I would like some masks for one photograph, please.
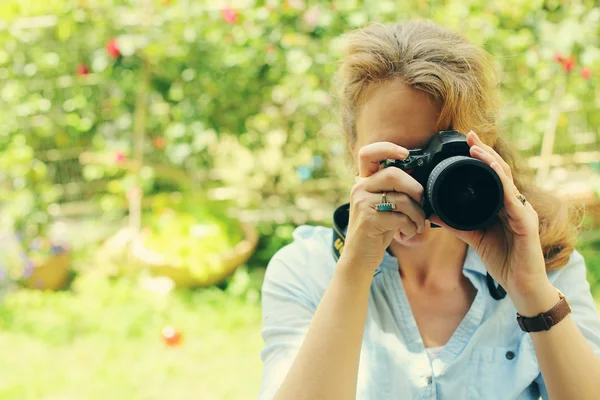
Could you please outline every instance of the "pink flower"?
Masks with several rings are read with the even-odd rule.
[[[563,69],[568,72],[572,71],[575,65],[575,59],[572,57],[568,57],[570,58],[566,58],[562,61]]]
[[[126,155],[120,152],[116,152],[118,153],[115,153],[115,161],[119,164],[123,163],[126,159]]]
[[[85,64],[81,63],[76,68],[76,74],[82,76],[88,75],[89,74],[89,70],[88,68]]]
[[[560,53],[556,52],[555,53],[553,58],[555,62],[563,63],[564,59],[565,59]]]
[[[589,80],[591,76],[591,72],[589,68],[585,67],[581,69],[581,76],[582,76],[584,80]]]
[[[227,7],[229,8],[222,9],[221,12],[222,17],[224,21],[230,24],[234,24],[237,20],[238,14],[234,9]]]
[[[113,38],[109,40],[109,41],[106,45],[106,50],[109,55],[113,58],[117,58],[121,55],[116,38]]]
[[[316,26],[319,20],[320,12],[319,8],[317,6],[313,6],[303,14],[303,18],[306,23],[310,26],[312,27]]]

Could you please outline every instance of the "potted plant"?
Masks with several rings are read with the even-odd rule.
[[[237,267],[245,263],[252,254],[258,242],[258,236],[255,229],[227,217],[212,203],[200,200],[190,201],[182,201],[171,204],[161,201],[160,196],[144,219],[142,232],[132,240],[132,254],[137,261],[148,268],[153,275],[170,277],[178,287],[201,287],[217,284],[233,273]]]
[[[4,151],[3,156],[0,160],[0,189],[0,223],[5,237],[12,238],[3,242],[3,251],[8,259],[6,263],[12,280],[20,282],[29,287],[47,290],[57,290],[66,286],[69,274],[71,254],[68,244],[51,237],[49,230],[51,219],[47,208],[57,200],[57,194],[48,178],[46,164],[36,158],[33,150],[27,142],[17,137]]]
[[[71,251],[67,244],[51,240],[46,237],[36,238],[29,243],[24,261],[25,265],[23,275],[25,285],[31,288],[43,290],[59,290],[64,288],[68,282],[71,265]]]

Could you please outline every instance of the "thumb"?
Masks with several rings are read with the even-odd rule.
[[[429,220],[433,223],[441,226],[452,233],[457,237],[472,247],[477,233],[479,231],[463,231],[453,228],[449,226],[445,223],[437,216],[431,216]]]

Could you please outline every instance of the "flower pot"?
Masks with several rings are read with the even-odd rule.
[[[67,285],[71,263],[71,253],[68,249],[63,252],[58,254],[54,254],[46,258],[41,262],[31,261],[29,275],[24,280],[26,287],[42,290],[52,290],[54,291],[62,289]]]
[[[254,227],[246,225],[242,225],[244,238],[231,249],[221,254],[209,256],[211,263],[214,267],[211,272],[201,276],[194,274],[192,266],[174,266],[164,256],[149,249],[143,244],[143,236],[139,236],[134,239],[132,243],[132,253],[135,259],[149,269],[152,275],[170,277],[174,282],[176,287],[181,288],[191,288],[211,286],[220,282],[229,276],[233,274],[238,267],[246,262],[253,253],[258,243],[258,235]]]

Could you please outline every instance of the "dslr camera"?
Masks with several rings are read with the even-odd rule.
[[[424,187],[423,208],[427,219],[432,215],[436,215],[449,226],[458,230],[469,231],[484,228],[494,220],[502,207],[504,193],[500,179],[494,170],[483,162],[470,156],[469,147],[466,141],[466,136],[455,130],[440,131],[430,140],[425,149],[414,149],[409,151],[409,156],[403,160],[382,160],[383,167],[397,167],[408,173]]]

